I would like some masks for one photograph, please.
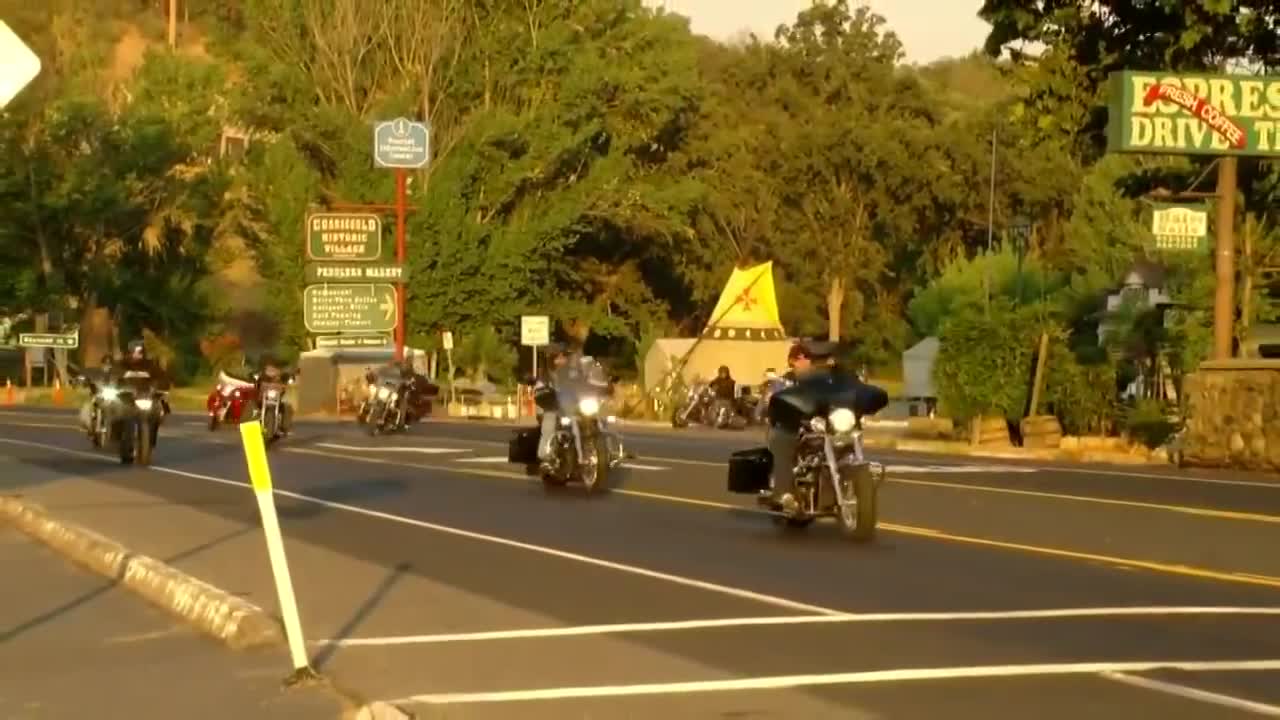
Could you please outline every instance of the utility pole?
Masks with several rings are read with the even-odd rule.
[[[1232,341],[1234,333],[1235,291],[1234,225],[1237,184],[1237,160],[1235,156],[1225,155],[1218,160],[1217,199],[1217,214],[1215,226],[1215,253],[1216,291],[1214,304],[1213,341],[1213,356],[1215,360],[1228,360],[1232,358]]]
[[[168,0],[168,43],[171,50],[176,50],[177,30],[177,8],[178,0]]]

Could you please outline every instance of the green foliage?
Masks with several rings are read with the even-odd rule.
[[[1015,308],[1004,299],[992,302],[990,312],[953,314],[943,325],[939,334],[940,346],[934,369],[934,381],[942,407],[960,422],[980,416],[1000,416],[1015,420],[1023,417],[1028,403],[1033,360],[1040,332],[1049,328],[1044,319],[1044,308],[1033,306]]]
[[[512,379],[518,360],[515,348],[491,326],[479,326],[459,335],[455,360],[473,382],[483,382],[489,380],[506,383]]]
[[[1065,344],[1061,335],[1052,339],[1045,380],[1044,401],[1058,418],[1065,434],[1074,435],[1091,435],[1104,434],[1112,427],[1116,412],[1116,368],[1109,362],[1085,364]]]
[[[1168,412],[1163,403],[1155,400],[1140,399],[1126,413],[1124,419],[1124,430],[1129,437],[1152,449],[1162,446],[1178,431],[1178,424],[1168,418]]]
[[[954,316],[981,314],[989,302],[1006,302],[1024,305],[1039,303],[1058,292],[1063,285],[1063,278],[1046,268],[1038,257],[1024,257],[1020,272],[1017,254],[1011,245],[1005,244],[996,251],[979,255],[971,259],[961,258],[947,265],[939,276],[925,288],[917,292],[906,308],[913,328],[919,337],[936,336],[946,322]]]

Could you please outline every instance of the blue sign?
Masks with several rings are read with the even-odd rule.
[[[420,168],[428,164],[430,132],[428,125],[403,118],[378,123],[374,130],[374,159],[377,166],[387,168]]]

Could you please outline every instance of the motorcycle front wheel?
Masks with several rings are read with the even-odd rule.
[[[837,508],[837,520],[845,536],[856,542],[866,542],[874,539],[878,521],[878,488],[869,466],[863,465],[843,470],[841,478],[842,488],[847,497],[850,493],[857,500],[853,508],[843,507]]]
[[[120,426],[118,442],[119,459],[121,463],[126,465],[134,463],[137,439],[139,434],[137,430],[137,421],[131,419],[122,421]]]
[[[588,494],[604,491],[608,486],[608,479],[610,474],[609,451],[607,440],[603,435],[597,435],[583,450],[589,455],[578,465],[578,473]]]
[[[146,419],[139,419],[135,427],[135,436],[137,440],[137,449],[135,457],[135,463],[146,467],[151,464],[154,446],[158,433],[158,426]]]
[[[386,421],[387,410],[385,401],[378,400],[373,402],[370,406],[365,424],[366,430],[370,437],[377,436],[384,428]]]
[[[263,409],[263,416],[261,420],[261,428],[265,445],[269,447],[279,438],[278,427],[279,412],[277,408],[270,406]]]

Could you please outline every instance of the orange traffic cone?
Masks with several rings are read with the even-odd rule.
[[[15,392],[10,378],[6,378],[6,384],[5,405],[13,405],[15,402]]]
[[[63,405],[63,393],[60,381],[61,380],[55,377],[54,387],[52,395],[52,398],[55,405]]]

